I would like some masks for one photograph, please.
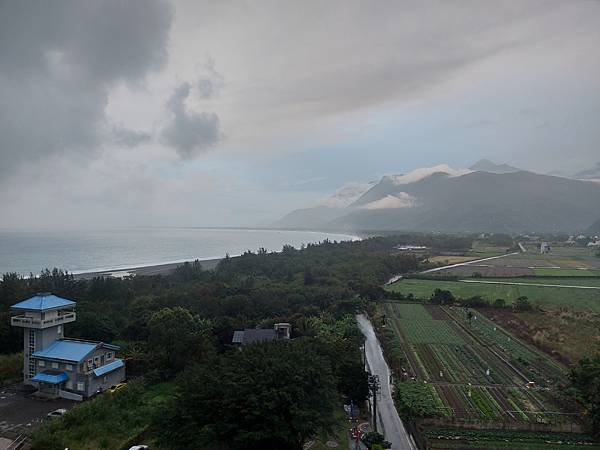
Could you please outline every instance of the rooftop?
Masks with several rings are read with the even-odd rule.
[[[20,302],[11,306],[11,308],[16,309],[43,311],[64,307],[74,306],[77,303],[48,293],[43,294],[39,294],[26,300]]]
[[[239,343],[243,345],[247,345],[256,342],[268,341],[277,339],[277,333],[275,329],[246,329],[242,331],[235,331],[232,341],[234,343]]]
[[[43,349],[32,354],[33,358],[39,358],[56,359],[74,362],[79,362],[85,358],[89,353],[99,346],[102,346],[113,349],[118,349],[118,347],[100,342],[88,341],[83,341],[67,339],[63,339],[61,340],[57,340],[44,349]]]
[[[122,367],[125,365],[122,359],[115,359],[114,361],[104,365],[98,368],[93,370],[94,376],[98,377],[102,376],[106,374]]]

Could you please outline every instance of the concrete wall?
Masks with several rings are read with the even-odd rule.
[[[29,375],[30,353],[30,330],[33,330],[34,340],[34,353],[47,347],[56,340],[64,337],[64,326],[60,325],[55,326],[44,329],[35,329],[23,328],[24,334],[23,340],[24,344],[23,349],[24,358],[23,371],[23,375],[24,383],[29,384],[33,384],[29,380],[28,373]],[[37,367],[34,372],[35,374],[39,371]]]

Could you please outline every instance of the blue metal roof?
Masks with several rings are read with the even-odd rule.
[[[58,384],[65,381],[69,379],[68,375],[64,372],[52,373],[42,372],[35,375],[31,380],[37,382],[43,382],[53,384]]]
[[[40,358],[57,359],[76,362],[83,360],[86,356],[98,346],[99,342],[92,342],[69,340],[56,340],[46,348],[31,354],[35,358]]]
[[[40,311],[63,307],[72,306],[77,303],[51,294],[40,294],[11,306],[14,309],[20,309]]]
[[[93,370],[94,375],[97,377],[101,376],[107,373],[111,372],[124,366],[124,363],[122,359],[115,359],[114,361],[110,363]]]

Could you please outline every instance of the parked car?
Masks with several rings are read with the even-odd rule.
[[[150,448],[146,445],[137,445],[130,447],[130,449],[128,450],[147,450]]]
[[[48,413],[47,416],[47,417],[54,418],[61,417],[68,412],[67,411],[67,410],[62,408],[61,409],[57,409]]]
[[[117,384],[112,386],[107,390],[109,393],[113,393],[125,387],[126,387],[126,383],[119,383]]]

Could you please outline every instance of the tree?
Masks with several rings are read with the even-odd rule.
[[[586,358],[580,361],[577,366],[573,369],[570,375],[573,390],[576,398],[581,402],[585,409],[586,416],[595,435],[600,436],[600,353],[592,358]]]
[[[211,325],[209,321],[203,320],[191,314],[189,310],[181,307],[165,308],[153,314],[148,324],[149,330],[149,352],[155,368],[159,371],[160,378],[164,379],[184,369],[188,364],[201,356],[206,356],[210,349],[208,337],[210,333]]]
[[[493,307],[496,308],[505,308],[506,306],[506,302],[505,300],[501,298],[497,298],[493,303]]]
[[[522,312],[526,311],[530,311],[532,310],[532,306],[527,297],[525,296],[521,296],[516,299],[515,305],[515,309]]]
[[[215,357],[210,361],[195,365],[184,372],[180,380],[178,393],[167,409],[156,419],[161,442],[174,450],[196,448],[228,448],[234,450],[254,450],[270,448],[285,450],[300,450],[308,439],[331,425],[337,396],[330,362],[315,347],[311,338],[303,338],[292,341],[277,341],[246,346],[241,351]]]
[[[447,290],[443,290],[438,288],[436,288],[433,293],[431,299],[431,303],[439,305],[443,305],[450,304],[454,303],[455,298],[451,291]]]

